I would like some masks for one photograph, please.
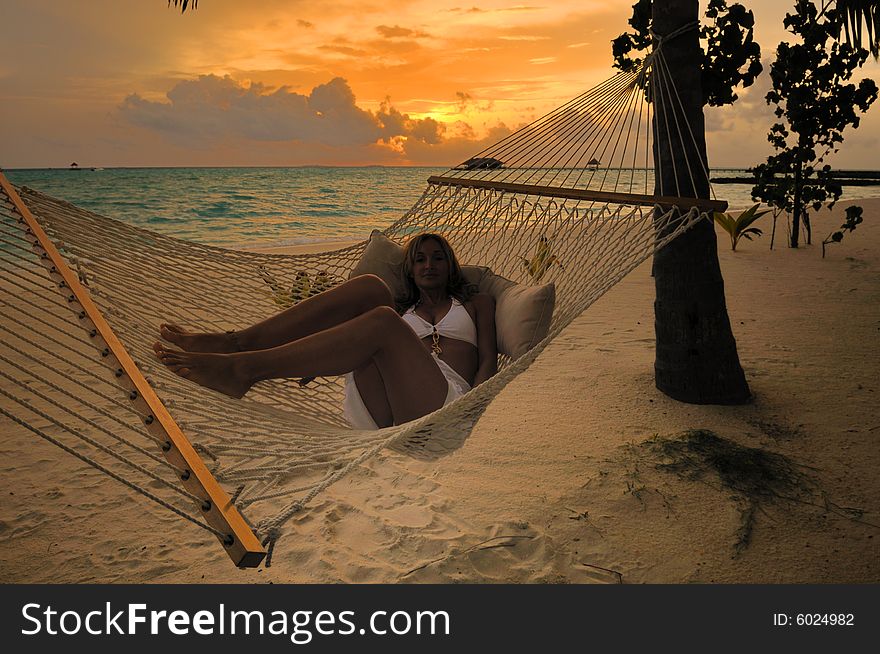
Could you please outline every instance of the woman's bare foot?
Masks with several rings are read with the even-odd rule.
[[[171,370],[182,377],[235,398],[240,398],[245,395],[250,388],[252,383],[243,370],[236,357],[229,354],[190,352],[166,349],[161,343],[156,342],[153,347],[157,357]]]
[[[159,331],[162,338],[176,345],[186,352],[225,353],[230,353],[239,351],[238,345],[233,334],[223,333],[200,333],[190,332],[175,324],[169,323],[162,323]]]

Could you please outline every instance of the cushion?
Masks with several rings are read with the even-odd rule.
[[[555,285],[551,283],[533,286],[524,286],[495,274],[488,268],[482,268],[482,274],[477,275],[470,270],[478,267],[467,266],[462,269],[469,283],[473,277],[477,277],[479,292],[488,294],[494,298],[496,306],[495,320],[498,351],[515,359],[522,355],[543,339],[548,333],[555,305]]]
[[[555,306],[555,285],[551,283],[534,286],[524,286],[493,273],[488,267],[464,265],[462,271],[466,281],[478,291],[492,296],[495,301],[496,342],[499,352],[515,359],[529,350],[547,335]],[[403,276],[403,248],[375,229],[360,260],[349,277],[365,274],[374,274],[384,280],[396,298],[405,292]]]
[[[363,255],[350,274],[349,279],[364,274],[373,274],[382,279],[389,287],[394,298],[402,296],[406,290],[403,278],[403,267],[404,253],[402,247],[387,237],[378,230],[373,230]]]

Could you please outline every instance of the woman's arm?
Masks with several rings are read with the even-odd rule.
[[[490,295],[481,293],[471,297],[476,315],[477,340],[478,352],[478,366],[473,385],[474,387],[489,379],[497,372],[497,348],[495,318],[495,301]]]

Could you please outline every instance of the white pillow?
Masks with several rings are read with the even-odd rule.
[[[388,285],[394,298],[400,297],[405,293],[406,289],[403,277],[403,268],[404,252],[402,247],[388,238],[378,230],[373,230],[363,255],[348,277],[352,278],[364,274],[373,274],[379,277]]]
[[[543,339],[548,333],[555,305],[555,285],[551,283],[533,286],[523,286],[494,273],[487,267],[462,266],[467,281],[478,284],[479,292],[488,294],[494,298],[496,307],[495,318],[498,351],[515,359],[522,355]]]

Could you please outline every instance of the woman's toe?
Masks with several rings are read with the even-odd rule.
[[[165,339],[171,342],[175,342],[180,337],[184,335],[184,330],[176,324],[167,323],[160,326],[160,335]]]

